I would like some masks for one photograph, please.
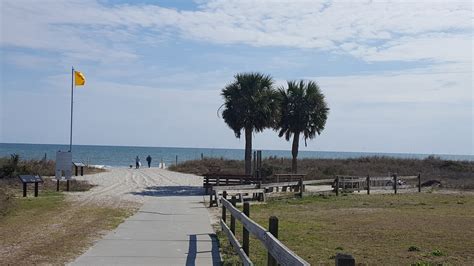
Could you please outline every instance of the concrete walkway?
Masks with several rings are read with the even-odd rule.
[[[220,258],[217,240],[210,225],[209,214],[203,203],[203,196],[195,196],[195,192],[189,196],[167,194],[155,194],[151,193],[145,197],[145,203],[138,212],[123,223],[114,231],[108,234],[74,262],[73,265],[114,265],[118,264],[139,265],[220,265]]]

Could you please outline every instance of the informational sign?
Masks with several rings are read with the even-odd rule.
[[[19,177],[22,183],[35,183],[40,182],[42,183],[43,181],[41,177],[37,175],[20,175]]]
[[[72,176],[72,153],[70,152],[66,152],[58,151],[56,154],[56,168],[55,175],[57,180],[59,180],[63,178],[63,176],[66,180],[70,180]]]

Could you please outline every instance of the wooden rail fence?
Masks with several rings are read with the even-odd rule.
[[[269,220],[269,231],[268,231],[260,225],[249,218],[250,216],[250,206],[248,202],[244,203],[244,211],[242,212],[236,208],[236,198],[234,195],[230,202],[226,199],[227,195],[225,190],[222,199],[222,216],[220,223],[223,231],[227,236],[234,249],[242,260],[243,265],[253,265],[249,257],[249,234],[253,235],[260,240],[268,252],[268,265],[274,266],[279,265],[311,265],[296,254],[278,240],[278,219],[272,215]],[[236,220],[240,221],[243,227],[243,234],[242,236],[243,242],[242,246],[240,244],[235,236],[235,222]],[[227,218],[227,210],[230,214],[230,228],[228,227],[226,222]]]

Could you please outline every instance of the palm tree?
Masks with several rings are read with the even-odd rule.
[[[292,155],[292,172],[297,174],[297,159],[300,135],[302,133],[305,141],[305,146],[307,146],[307,139],[313,139],[317,134],[320,135],[325,126],[329,110],[324,96],[316,83],[312,81],[306,82],[302,80],[300,81],[287,81],[288,87],[285,91],[284,87],[279,88],[280,114],[280,118],[277,127],[279,131],[279,137],[284,136],[288,142],[293,134]]]
[[[276,91],[272,88],[273,80],[270,76],[259,73],[240,73],[235,76],[235,80],[230,84],[225,87],[222,91],[222,95],[225,101],[223,105],[225,109],[222,114],[224,120],[227,124],[234,132],[236,137],[240,138],[242,129],[244,130],[245,138],[245,174],[251,174],[252,132],[262,132],[266,128],[275,126],[276,113],[278,109],[278,105],[276,97]]]

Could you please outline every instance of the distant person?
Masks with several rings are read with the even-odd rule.
[[[137,170],[140,166],[140,159],[138,155],[136,157],[136,168]]]
[[[151,165],[152,158],[149,154],[146,159],[146,160],[148,164],[148,166],[150,169]]]

